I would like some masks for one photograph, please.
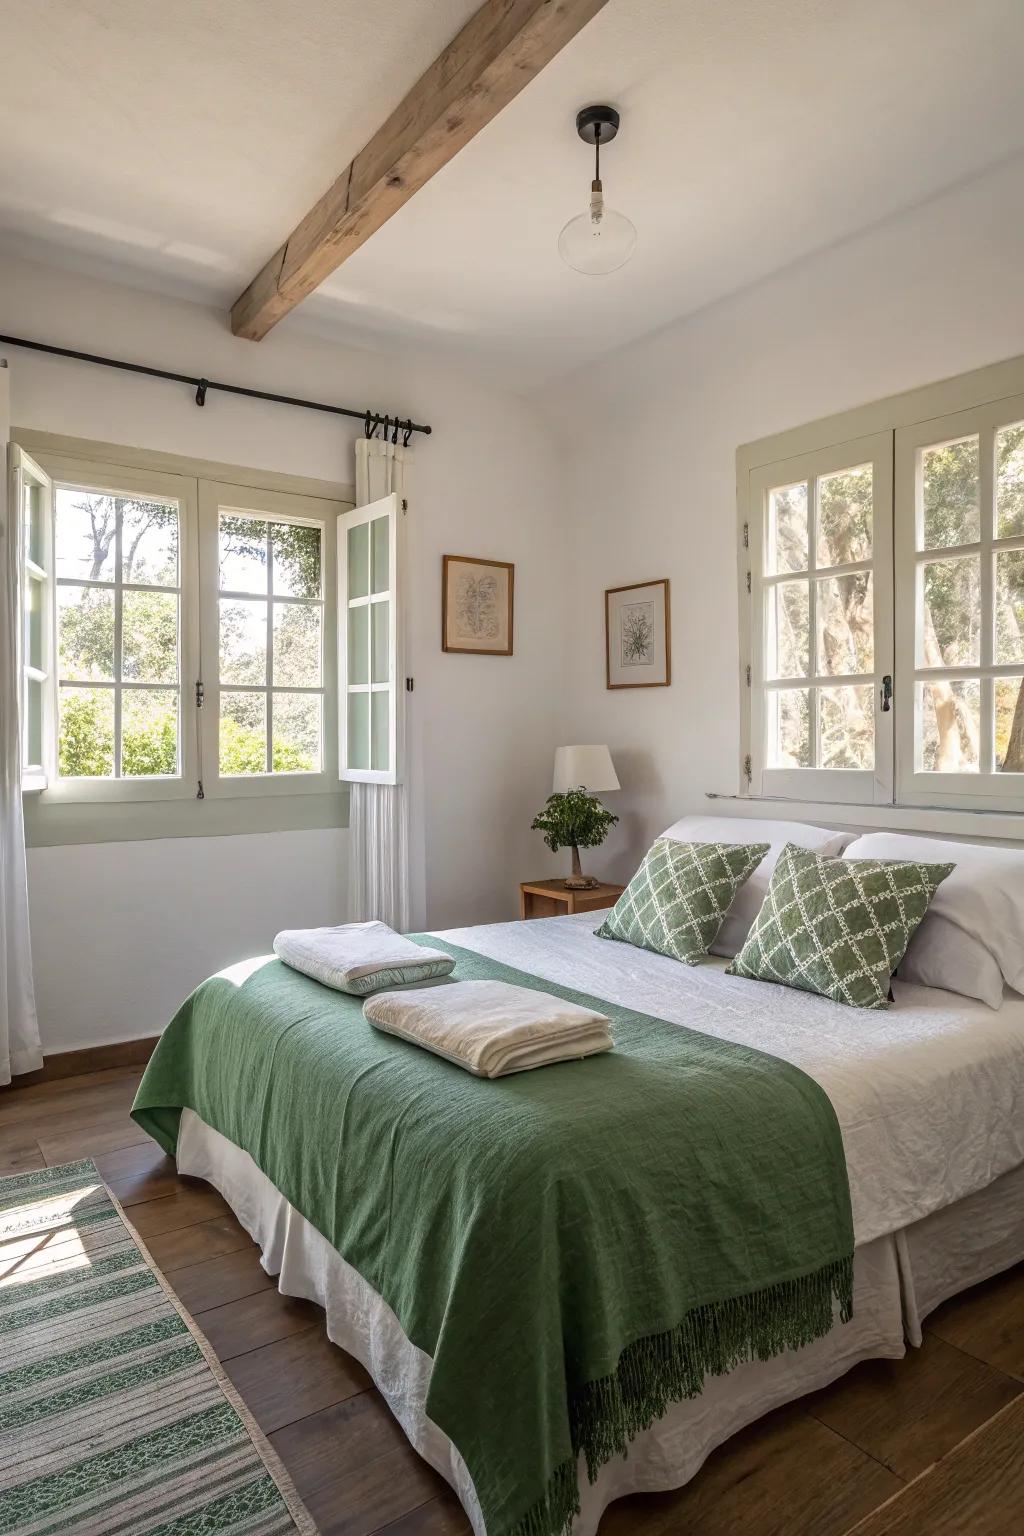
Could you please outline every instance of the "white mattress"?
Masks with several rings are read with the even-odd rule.
[[[549,981],[673,1022],[774,1054],[796,1065],[819,1083],[832,1101],[843,1136],[858,1246],[907,1227],[977,1191],[1024,1162],[1024,998],[1009,995],[1000,1011],[944,991],[894,983],[896,1002],[884,1011],[857,1009],[773,984],[724,975],[726,961],[712,958],[695,968],[620,942],[596,939],[593,931],[606,915],[601,912],[450,930],[436,936]]]

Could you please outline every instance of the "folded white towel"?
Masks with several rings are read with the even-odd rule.
[[[608,1017],[545,993],[495,980],[468,980],[431,988],[413,988],[398,992],[383,992],[364,1003],[364,1015],[374,1026],[442,1056],[476,1075],[491,1078],[609,1050],[613,1045]]]
[[[454,969],[455,959],[442,951],[422,946],[400,935],[384,922],[372,921],[304,930],[284,930],[275,937],[273,948],[279,958],[290,966],[335,989],[362,996],[384,988],[423,982],[446,976]]]

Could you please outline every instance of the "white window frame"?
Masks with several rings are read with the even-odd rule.
[[[339,777],[346,782],[393,784],[401,782],[401,766],[404,760],[404,701],[399,691],[403,670],[403,630],[401,620],[401,585],[403,578],[403,522],[395,493],[342,514],[337,518],[338,582],[338,749]],[[366,685],[349,682],[348,609],[367,606],[384,601],[389,601],[389,664],[387,681],[372,681],[372,649],[368,649],[368,679]],[[389,694],[389,759],[387,769],[351,768],[348,764],[348,697],[360,693],[371,695],[369,743],[372,751],[372,694]],[[348,535],[352,528],[370,523],[385,516],[389,519],[389,587],[353,599],[349,595]],[[372,648],[372,622],[368,629]]]
[[[1002,676],[1024,676],[1024,661],[999,665],[995,660],[995,615],[994,592],[996,552],[1024,550],[1024,537],[995,538],[995,439],[999,428],[1024,422],[1024,395],[1017,395],[898,429],[895,434],[895,566],[897,589],[903,596],[896,613],[897,671],[903,696],[897,722],[898,798],[901,803],[979,810],[1020,809],[1024,801],[1024,775],[996,772],[994,764],[994,681]],[[918,620],[921,610],[920,568],[939,559],[979,555],[981,600],[980,661],[978,665],[932,668],[919,665]],[[919,550],[923,449],[978,435],[979,446],[980,540],[942,550]],[[930,680],[981,679],[979,770],[953,773],[917,771],[918,683]]]
[[[337,786],[337,684],[335,623],[337,579],[331,525],[341,512],[341,502],[205,479],[199,481],[201,650],[203,686],[202,721],[203,796],[242,798],[271,795],[323,793]],[[311,773],[273,773],[239,776],[219,774],[220,683],[219,678],[219,524],[220,512],[320,528],[322,572],[322,666],[320,690],[323,697],[321,771]],[[248,689],[225,683],[224,692],[267,691],[269,700],[273,692],[272,671],[267,689]],[[268,647],[268,667],[272,668],[271,652]],[[272,625],[272,606],[268,606],[269,621]],[[238,594],[252,598],[258,594]]]
[[[171,454],[18,429],[11,447],[11,494],[21,493],[14,479],[23,462],[33,463],[42,483],[70,484],[87,490],[173,496],[179,502],[180,664],[181,712],[179,746],[182,778],[61,778],[57,773],[57,699],[56,570],[47,569],[47,640],[50,658],[44,726],[48,743],[47,775],[25,774],[22,787],[40,807],[61,807],[61,829],[74,802],[83,807],[70,841],[97,840],[84,835],[92,816],[116,814],[117,803],[129,806],[140,835],[166,835],[145,832],[146,802],[213,800],[223,804],[221,813],[204,812],[201,825],[208,832],[249,829],[254,815],[266,818],[266,826],[306,825],[338,791],[336,561],[331,526],[352,504],[347,487],[311,478],[184,458]],[[219,659],[217,526],[220,506],[286,521],[317,524],[322,530],[323,757],[320,772],[220,777],[218,767]],[[190,826],[169,802],[163,812],[154,804],[151,817],[172,836]],[[318,812],[287,812],[285,796],[326,795]],[[261,798],[277,804],[265,812],[230,810],[230,800],[254,802]],[[54,509],[51,500],[45,524],[52,551]],[[202,707],[197,706],[197,685],[201,685]],[[109,823],[95,821],[98,832]]]
[[[53,725],[54,656],[53,487],[49,476],[20,446],[11,444],[9,498],[12,518],[18,518],[22,529],[21,611],[18,617],[22,638],[22,675],[19,695],[22,712],[22,787],[29,790],[44,790],[53,777],[55,768],[55,739]],[[42,666],[33,665],[25,648],[26,594],[33,586],[38,588]],[[25,508],[27,492],[33,487],[39,492],[40,562],[32,558]],[[40,715],[38,726],[41,749],[39,762],[32,762],[28,755],[30,733],[29,682],[39,687]]]
[[[55,741],[53,763],[45,793],[48,802],[124,802],[182,799],[196,795],[195,764],[197,760],[195,711],[192,705],[192,692],[199,665],[198,644],[196,522],[196,484],[192,478],[163,471],[142,470],[60,454],[47,454],[38,456],[56,491],[63,487],[115,495],[164,497],[177,501],[179,509],[179,587],[160,589],[179,593],[179,775],[111,778],[62,777],[57,770]],[[52,654],[54,659],[50,705],[51,730],[56,738],[58,715],[59,667],[56,628],[57,618],[55,592],[62,579],[57,576],[54,553],[52,612]],[[115,682],[115,721],[119,718],[116,705],[123,685]],[[113,585],[116,606],[120,604],[121,583]],[[68,578],[72,585],[89,584]],[[107,590],[113,584],[101,583]]]
[[[892,523],[892,439],[890,433],[879,433],[765,464],[750,472],[746,529],[750,577],[749,612],[751,673],[749,683],[750,792],[756,796],[853,804],[891,804],[893,796],[893,713],[882,708],[882,679],[893,674]],[[811,699],[810,724],[813,752],[817,755],[817,691],[846,684],[872,686],[874,699],[875,770],[770,767],[767,752],[768,696],[781,689],[809,688]],[[817,671],[816,579],[820,575],[847,574],[866,568],[873,572],[874,669],[871,673],[833,676]],[[873,472],[873,526],[871,559],[842,566],[818,568],[816,543],[818,482],[821,477],[869,463]],[[801,579],[809,581],[809,668],[807,677],[779,680],[768,677],[768,629],[770,592],[780,583]],[[803,482],[808,483],[808,571],[771,573],[768,558],[770,491]]]

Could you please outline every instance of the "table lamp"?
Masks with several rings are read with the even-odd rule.
[[[573,745],[556,748],[552,791],[556,794],[567,794],[581,789],[590,793],[618,790],[620,785],[607,745]],[[583,876],[576,835],[569,838],[572,854],[572,874],[564,880],[567,889],[584,889],[596,887],[600,883],[596,878]],[[592,818],[594,826],[579,827],[583,846],[597,846],[602,842],[613,819],[598,805],[599,815]]]

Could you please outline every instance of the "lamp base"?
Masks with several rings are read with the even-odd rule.
[[[585,890],[597,888],[601,883],[597,878],[580,876],[581,877],[569,876],[563,882],[564,888],[568,890]]]

